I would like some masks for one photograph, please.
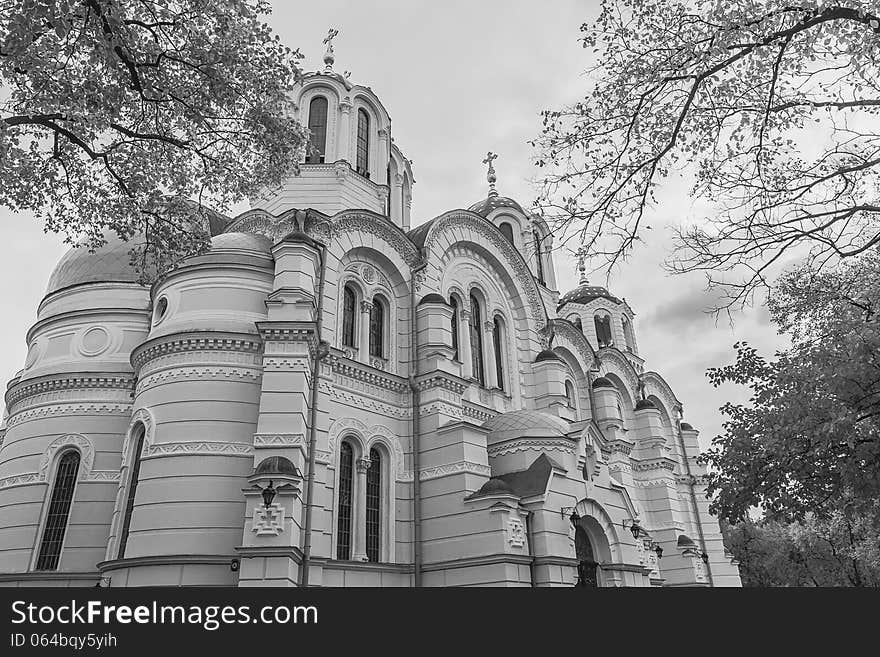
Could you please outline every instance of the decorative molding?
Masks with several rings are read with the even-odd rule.
[[[0,489],[33,484],[48,483],[53,464],[57,458],[57,454],[69,448],[74,448],[80,453],[80,461],[77,476],[77,482],[117,482],[121,479],[119,471],[113,470],[93,470],[94,452],[94,447],[91,440],[81,434],[66,434],[53,440],[47,447],[41,459],[40,468],[38,472],[25,473],[0,479]]]
[[[282,448],[301,447],[305,447],[305,438],[304,434],[298,434],[286,433],[282,434],[262,433],[254,433],[253,444],[255,449]]]
[[[403,261],[411,268],[415,268],[419,263],[419,252],[415,246],[399,228],[388,222],[387,218],[376,215],[355,211],[343,211],[335,216],[331,223],[332,237],[337,237],[343,233],[352,232],[360,233],[378,238],[390,246]]]
[[[574,454],[577,443],[569,440],[561,439],[537,438],[522,438],[513,440],[497,443],[488,447],[488,455],[491,457],[496,457],[518,452],[531,450],[546,451],[558,451],[570,454]]]
[[[136,371],[140,371],[144,364],[155,358],[171,353],[177,353],[197,351],[223,351],[240,352],[257,354],[262,352],[262,343],[257,336],[244,337],[204,336],[183,334],[177,337],[168,338],[164,337],[152,340],[139,347],[132,353],[131,361]]]
[[[627,357],[615,347],[603,347],[598,353],[600,362],[602,366],[603,374],[609,372],[617,375],[624,381],[628,388],[627,392],[632,400],[638,399],[639,375]]]
[[[136,391],[139,394],[154,387],[168,383],[182,381],[224,380],[229,381],[244,381],[259,384],[262,378],[262,373],[258,368],[249,369],[219,366],[209,367],[201,367],[195,366],[170,369],[143,377],[138,381]]]
[[[426,481],[451,475],[464,473],[478,475],[487,477],[491,476],[491,470],[489,466],[470,461],[461,461],[453,463],[435,467],[421,469],[419,475],[420,481]]]
[[[253,446],[245,443],[234,443],[214,441],[182,441],[153,444],[148,447],[145,446],[143,458],[159,458],[167,456],[188,455],[213,456],[253,457]]]
[[[386,426],[377,424],[369,427],[359,419],[353,418],[338,418],[331,426],[328,433],[328,443],[327,462],[331,468],[335,468],[338,451],[338,444],[342,435],[352,435],[357,439],[364,453],[368,454],[371,447],[378,442],[383,443],[391,453],[393,470],[396,475],[396,480],[400,482],[413,481],[413,472],[405,469],[404,452],[400,439]]]
[[[22,411],[10,416],[7,421],[7,430],[23,422],[50,417],[81,415],[91,416],[98,415],[129,415],[132,403],[67,403],[62,404],[43,406],[29,410]]]
[[[97,376],[81,375],[62,375],[49,378],[41,378],[17,383],[10,388],[6,395],[5,401],[10,408],[10,416],[12,413],[12,407],[26,399],[39,395],[46,395],[50,393],[65,391],[100,390],[111,390],[131,392],[134,386],[134,377],[130,374],[120,374],[118,375]]]

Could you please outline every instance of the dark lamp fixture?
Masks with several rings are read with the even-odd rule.
[[[634,519],[629,527],[629,528],[633,536],[633,538],[637,540],[639,536],[643,534],[647,536],[647,533]],[[623,527],[626,528],[627,526],[624,520]]]
[[[577,527],[580,521],[580,517],[576,509],[573,509],[569,519],[573,527]]]
[[[701,558],[704,564],[708,564],[709,560],[709,556],[705,551],[701,553]]]
[[[276,490],[273,485],[273,481],[270,479],[268,486],[262,490],[262,495],[265,507],[268,508],[270,507],[276,495]]]
[[[656,554],[658,559],[661,559],[663,554],[663,549],[659,544],[654,546],[654,551]]]

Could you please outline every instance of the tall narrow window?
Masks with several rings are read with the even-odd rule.
[[[125,552],[129,535],[131,521],[139,479],[139,474],[141,462],[141,457],[145,435],[145,429],[143,425],[139,425],[137,432],[137,438],[134,450],[132,454],[131,469],[131,473],[129,479],[128,492],[124,512],[117,558],[121,559],[125,558]]]
[[[565,380],[565,392],[567,401],[567,405],[571,408],[576,408],[575,399],[575,393],[573,384],[569,380]]]
[[[470,297],[471,308],[470,329],[470,342],[472,361],[472,369],[473,375],[481,385],[485,385],[485,374],[483,364],[483,355],[482,322],[479,302],[473,294]]]
[[[513,233],[513,229],[512,225],[508,222],[502,222],[499,226],[500,230],[507,240],[512,244],[514,243]]]
[[[384,303],[379,297],[375,297],[370,312],[369,343],[369,352],[371,356],[382,358],[384,357],[384,329],[385,317]]]
[[[534,231],[533,234],[535,250],[536,266],[536,275],[539,283],[544,285],[545,283],[543,256],[541,245],[541,239],[537,231]]]
[[[387,217],[392,220],[392,208],[393,210],[392,200],[394,196],[392,182],[392,177],[390,161],[386,171],[386,177],[388,189],[387,208]]]
[[[339,470],[339,485],[337,519],[337,560],[350,560],[352,530],[352,501],[353,479],[353,451],[351,445],[347,442],[343,442],[340,449]]]
[[[450,298],[450,304],[452,308],[451,329],[451,336],[453,352],[453,359],[457,361],[459,360],[459,337],[458,333],[459,329],[459,312],[457,299],[454,296]]]
[[[345,286],[344,290],[343,309],[343,321],[342,342],[343,346],[355,347],[356,320],[356,296],[353,289],[349,286]]]
[[[316,96],[311,101],[309,107],[309,112],[308,127],[311,134],[310,146],[312,147],[306,159],[306,163],[325,163],[328,102],[326,98],[322,96]]]
[[[380,540],[381,526],[380,522],[381,482],[381,453],[376,449],[370,449],[370,466],[367,472],[366,483],[366,549],[368,561],[373,562],[380,562]]]
[[[369,179],[370,175],[368,168],[370,120],[366,111],[362,108],[358,110],[357,152],[356,165],[356,172],[361,175]]]
[[[575,317],[573,321],[574,326],[583,334],[583,328],[582,321],[580,317]]]
[[[610,316],[606,315],[595,315],[594,321],[599,348],[612,346],[613,342],[611,330]]]
[[[36,565],[36,570],[56,570],[58,566],[74,493],[77,475],[80,462],[80,455],[78,451],[72,450],[63,455],[59,461]]]
[[[493,322],[493,344],[495,360],[497,384],[499,389],[505,390],[504,374],[503,353],[502,343],[503,337],[503,329],[500,318],[496,316]]]
[[[631,324],[625,314],[622,318],[622,323],[623,329],[626,348],[629,353],[634,353],[634,342],[632,332],[632,328]]]

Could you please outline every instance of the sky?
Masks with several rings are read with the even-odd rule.
[[[597,1],[553,0],[552,4],[521,0],[431,0],[323,0],[319,3],[277,2],[269,21],[285,43],[304,52],[304,70],[322,69],[323,39],[330,27],[340,30],[334,42],[337,72],[351,71],[351,81],[371,87],[391,114],[394,141],[413,162],[414,176],[412,218],[414,227],[448,210],[467,207],[486,196],[485,166],[481,163],[488,150],[500,154],[495,163],[498,191],[528,207],[535,198],[533,148],[526,143],[540,134],[540,111],[575,102],[586,93],[584,73],[591,63],[590,54],[578,41],[580,25],[597,15]],[[719,408],[726,401],[746,401],[747,391],[733,387],[712,388],[705,376],[706,369],[733,361],[733,342],[745,340],[769,354],[784,344],[761,307],[735,315],[733,324],[705,313],[712,301],[700,276],[670,276],[660,267],[670,238],[667,226],[700,219],[700,208],[681,185],[671,183],[662,190],[648,238],[608,280],[610,292],[626,299],[636,313],[636,338],[647,369],[661,373],[684,405],[684,419],[700,430],[703,446],[722,430]],[[15,215],[0,207],[0,236],[6,248],[0,262],[0,345],[0,379],[7,381],[22,367],[26,352],[25,333],[35,320],[37,308],[54,265],[66,249],[60,237],[45,234],[31,215]],[[557,281],[562,294],[577,285],[576,265],[569,257],[556,254]]]

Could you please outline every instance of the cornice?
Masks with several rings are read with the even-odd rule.
[[[350,359],[345,357],[337,356],[331,353],[325,360],[333,373],[339,374],[401,394],[407,393],[409,388],[407,379]]]
[[[633,469],[640,472],[660,469],[664,469],[673,472],[677,461],[667,457],[660,457],[641,461],[637,460],[634,460],[633,465]]]
[[[131,362],[136,372],[141,370],[144,364],[157,357],[171,353],[178,353],[196,351],[223,351],[244,352],[257,354],[262,352],[262,341],[259,336],[252,334],[244,334],[207,331],[179,333],[158,337],[145,342],[133,351],[131,357]]]
[[[134,392],[134,375],[125,373],[103,375],[90,373],[75,374],[66,373],[54,375],[49,375],[17,382],[9,388],[4,398],[8,408],[30,397],[43,393],[69,390],[102,389],[129,390]]]

